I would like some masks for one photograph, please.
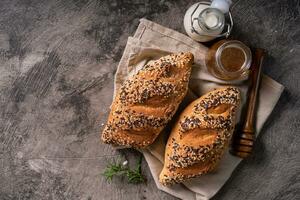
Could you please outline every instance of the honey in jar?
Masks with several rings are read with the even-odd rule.
[[[229,80],[240,79],[248,75],[248,73],[251,63],[252,56],[251,55],[251,50],[246,45],[239,41],[235,40],[221,40],[213,45],[208,51],[206,58],[206,66],[209,72],[216,77],[220,79]]]

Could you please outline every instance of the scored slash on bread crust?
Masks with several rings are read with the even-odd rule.
[[[228,144],[232,135],[235,125],[235,119],[236,111],[240,103],[240,91],[235,87],[226,87],[209,92],[193,102],[182,112],[176,124],[173,128],[168,140],[165,152],[165,161],[163,169],[159,177],[159,181],[164,185],[171,185],[175,183],[180,183],[190,178],[213,171],[216,167]]]
[[[188,83],[191,72],[191,66],[193,62],[193,54],[188,52],[184,53],[172,54],[150,62],[146,65],[134,75],[126,80],[122,85],[115,98],[111,107],[111,111],[106,125],[102,133],[102,140],[106,143],[111,144],[138,148],[142,148],[151,144],[173,116],[182,100],[186,94],[188,87]]]

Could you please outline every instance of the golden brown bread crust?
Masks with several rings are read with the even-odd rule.
[[[189,53],[184,53],[174,54],[163,57],[158,60],[150,62],[136,74],[131,77],[123,83],[115,98],[111,107],[111,111],[106,125],[102,133],[102,140],[106,143],[117,145],[139,148],[145,147],[151,144],[173,116],[182,100],[186,94],[188,87],[188,83],[191,71],[191,66],[193,62],[193,54]]]
[[[212,91],[204,95],[190,104],[181,114],[174,128],[173,128],[167,143],[165,154],[165,161],[163,169],[158,180],[164,185],[170,185],[176,183],[180,183],[190,178],[213,171],[216,167],[228,144],[235,126],[235,116],[236,110],[240,103],[240,93],[238,89],[234,87],[227,87]]]

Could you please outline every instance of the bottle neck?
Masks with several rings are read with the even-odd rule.
[[[198,17],[198,24],[201,29],[208,33],[212,33],[217,32],[220,30],[223,30],[225,23],[225,18],[223,13],[218,9],[209,7],[201,11]]]

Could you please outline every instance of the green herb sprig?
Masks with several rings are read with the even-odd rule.
[[[102,175],[106,178],[107,181],[111,182],[114,176],[119,176],[117,177],[126,176],[127,178],[128,183],[136,184],[140,183],[144,183],[146,181],[142,174],[141,170],[142,156],[140,156],[139,160],[138,160],[136,168],[132,170],[132,169],[129,168],[127,163],[121,162],[120,159],[116,160],[117,161],[110,162],[104,171]]]

